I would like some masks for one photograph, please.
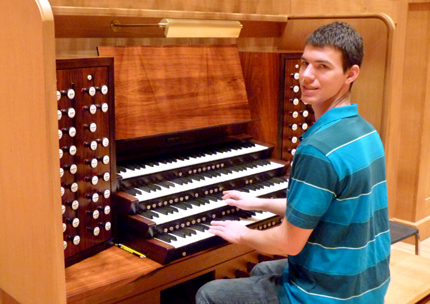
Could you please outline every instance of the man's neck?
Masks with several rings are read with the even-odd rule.
[[[316,105],[312,105],[315,117],[315,120],[318,120],[322,115],[328,111],[333,108],[351,105],[350,98],[350,90],[343,95],[331,102],[329,101]]]

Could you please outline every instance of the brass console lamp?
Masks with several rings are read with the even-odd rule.
[[[243,25],[239,21],[221,20],[207,20],[185,19],[174,19],[166,18],[161,20],[159,24],[122,24],[117,20],[113,20],[111,23],[111,28],[114,32],[118,32],[121,28],[130,27],[157,27],[164,28],[165,37],[170,38],[238,38]]]

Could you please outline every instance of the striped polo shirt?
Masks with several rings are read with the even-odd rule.
[[[376,129],[358,114],[357,106],[354,104],[329,110],[304,134],[294,157],[287,194],[287,205],[286,216],[288,221],[295,226],[306,229],[314,229],[304,249],[297,256],[289,256],[289,263],[283,275],[283,287],[280,291],[281,303],[341,303],[354,304],[363,303],[382,304],[390,281],[389,263],[390,253],[390,242],[384,149]]]

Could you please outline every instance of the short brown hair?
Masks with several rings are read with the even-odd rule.
[[[305,44],[317,47],[322,47],[329,46],[341,51],[342,55],[343,67],[344,72],[345,72],[354,65],[361,65],[364,54],[363,40],[360,34],[348,24],[343,22],[335,22],[321,26],[308,36]]]

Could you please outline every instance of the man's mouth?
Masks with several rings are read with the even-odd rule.
[[[310,91],[313,90],[317,90],[317,88],[316,87],[308,86],[302,86],[303,91],[304,90],[308,90]]]

